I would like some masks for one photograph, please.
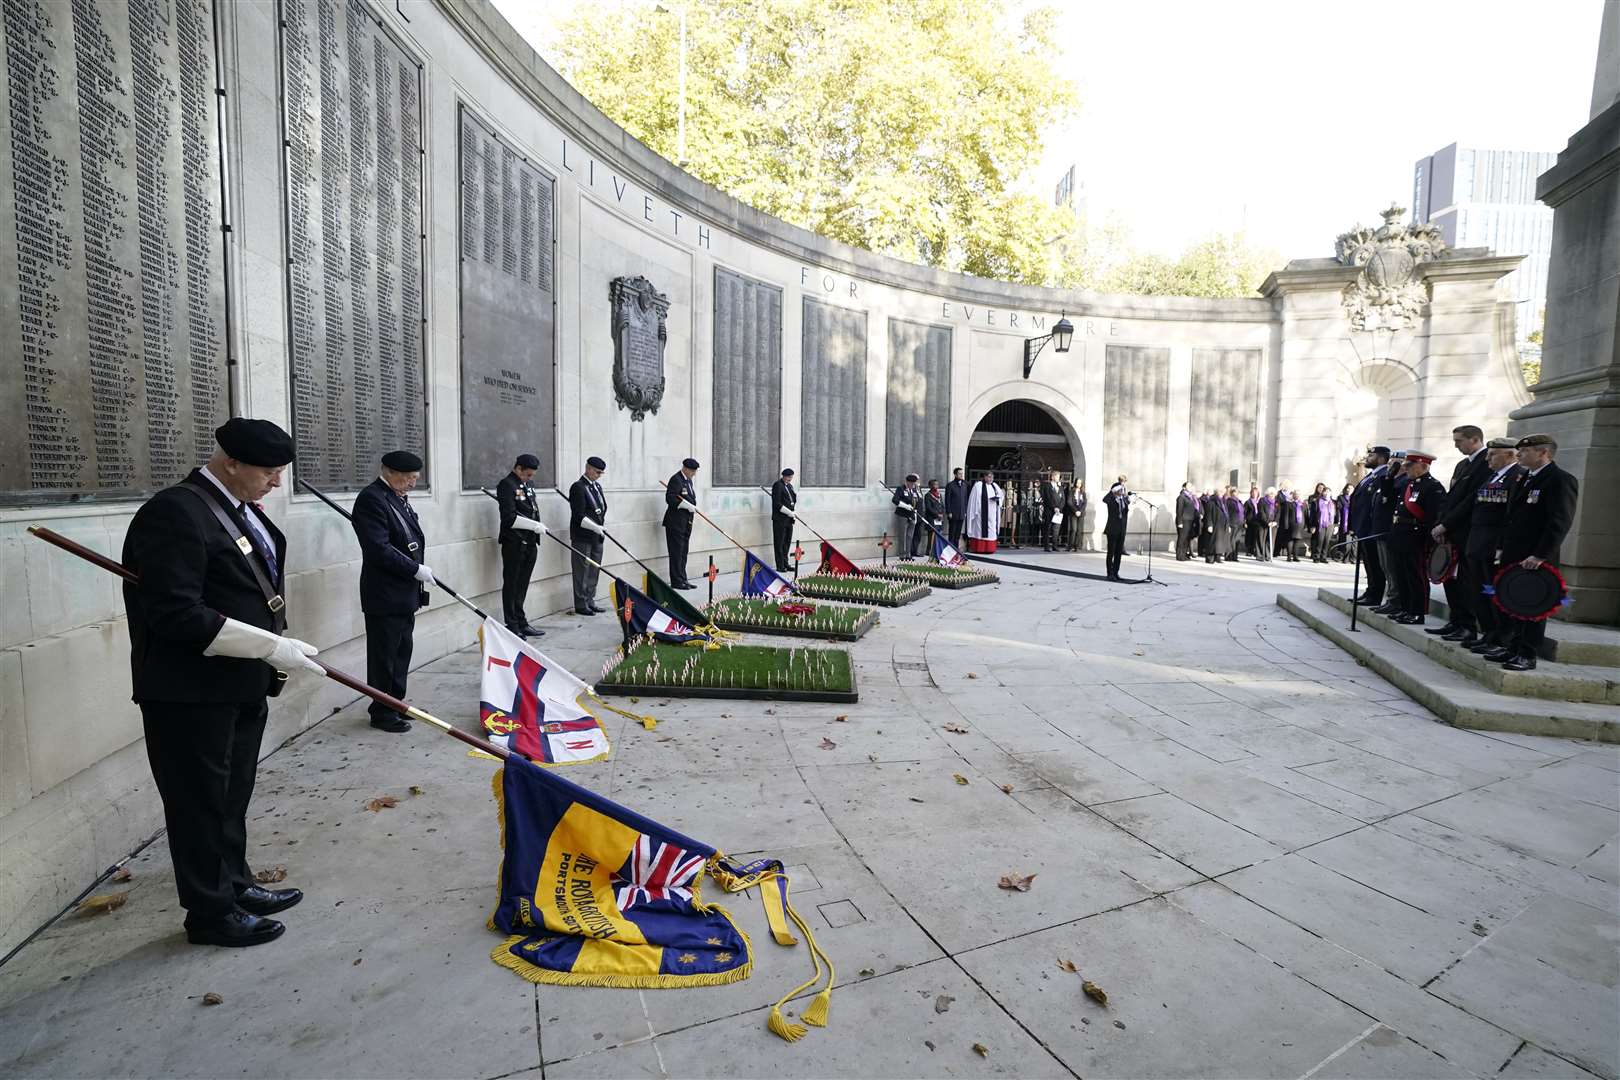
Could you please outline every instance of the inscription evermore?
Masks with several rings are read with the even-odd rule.
[[[669,300],[644,276],[614,278],[610,283],[611,328],[614,345],[613,383],[617,407],[630,410],[632,421],[643,421],[648,413],[657,414],[666,385],[664,370]]]

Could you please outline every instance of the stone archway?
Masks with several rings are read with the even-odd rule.
[[[1025,398],[1014,398],[992,405],[978,419],[969,433],[964,462],[970,476],[991,468],[1002,476],[1033,476],[1055,469],[1067,478],[1085,476],[1085,461],[1083,448],[1060,414],[1043,403]]]
[[[1423,402],[1416,373],[1405,364],[1392,360],[1372,360],[1345,371],[1336,386],[1337,430],[1350,439],[1340,447],[1338,464],[1345,466],[1347,480],[1356,479],[1367,442],[1395,447],[1408,448],[1419,444],[1423,421]]]

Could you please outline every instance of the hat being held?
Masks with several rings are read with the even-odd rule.
[[[294,460],[295,455],[291,436],[276,424],[267,420],[233,417],[214,431],[218,445],[231,458],[246,465],[269,468],[284,466]]]
[[[381,459],[382,466],[393,471],[405,473],[420,472],[423,467],[423,461],[418,455],[406,450],[396,450],[383,455]]]
[[[518,468],[539,469],[539,461],[536,456],[528,453],[519,454],[515,461],[514,468]]]
[[[587,458],[586,463],[587,467],[594,468],[602,471],[606,471],[607,467],[605,460],[598,456],[593,455]]]
[[[700,469],[700,464],[696,459],[688,457],[684,459],[682,463],[683,467],[694,471]]]

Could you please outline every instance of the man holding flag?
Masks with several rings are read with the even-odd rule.
[[[792,483],[796,471],[790,467],[783,469],[778,480],[774,483],[771,489],[773,540],[776,569],[785,574],[791,569],[788,558],[794,524],[796,520],[796,492]]]
[[[665,529],[670,568],[670,583],[675,589],[689,590],[696,587],[688,578],[686,565],[697,504],[693,480],[700,466],[696,459],[685,458],[680,470],[671,476],[665,487],[666,511],[661,522]]]
[[[592,455],[587,460],[584,473],[570,488],[570,544],[575,550],[571,556],[574,608],[578,615],[595,615],[605,610],[594,602],[599,580],[599,564],[603,554],[607,503],[599,479],[606,469],[605,459]]]

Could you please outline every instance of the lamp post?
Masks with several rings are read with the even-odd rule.
[[[687,13],[684,5],[672,10],[659,3],[654,9],[657,13],[677,15],[679,27],[678,107],[677,164],[684,166],[686,158],[686,95],[687,73]]]
[[[1027,380],[1033,368],[1035,360],[1048,341],[1054,342],[1055,352],[1060,354],[1069,352],[1074,328],[1067,318],[1065,312],[1060,316],[1060,320],[1054,325],[1052,333],[1041,337],[1026,339],[1024,343],[1024,355],[1023,378]]]

